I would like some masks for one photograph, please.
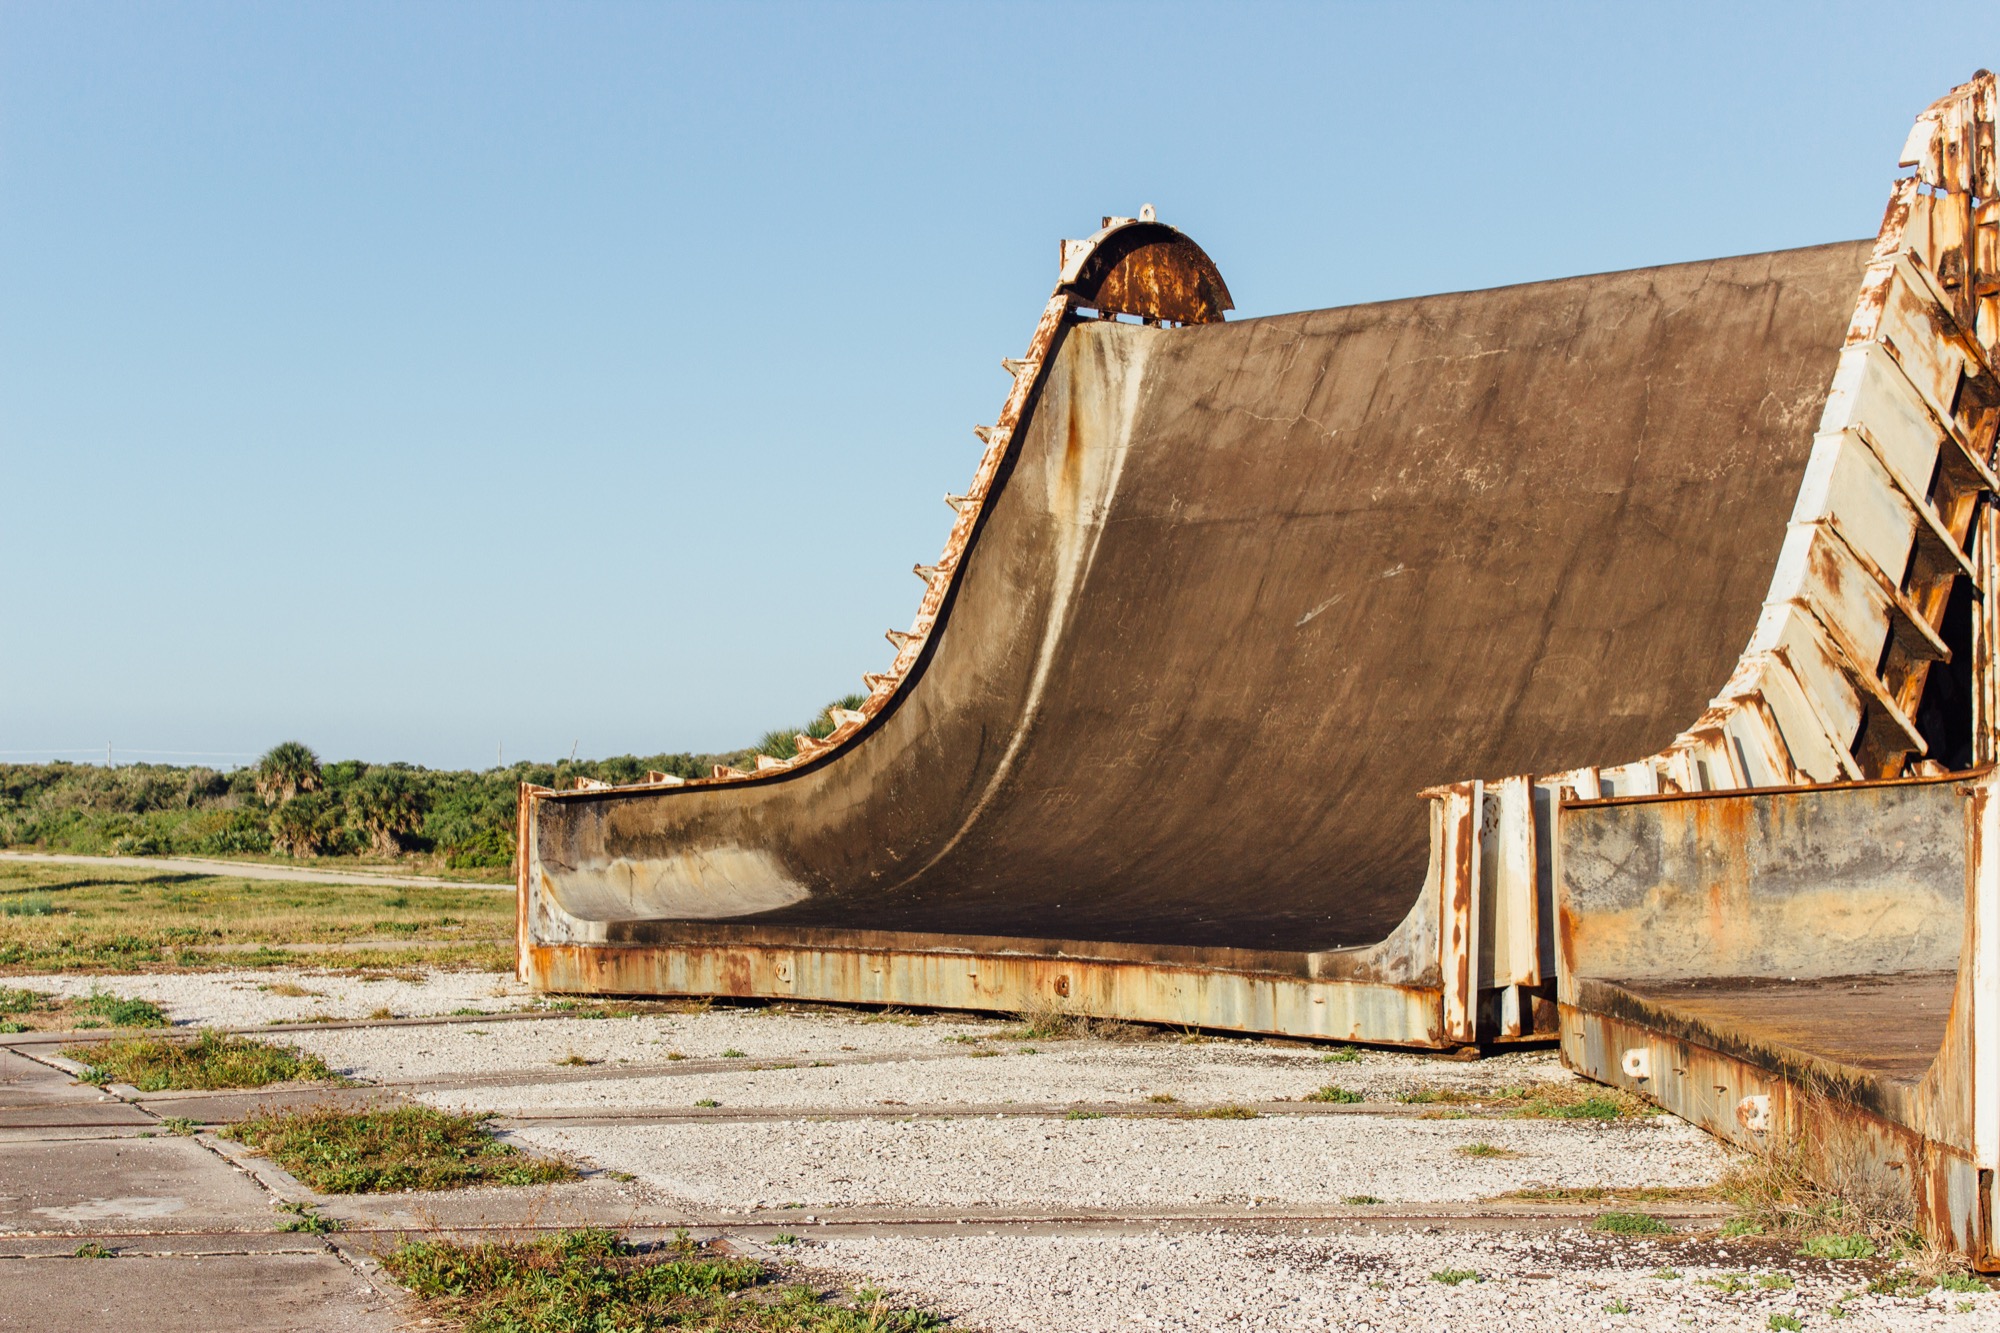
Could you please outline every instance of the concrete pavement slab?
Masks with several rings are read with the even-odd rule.
[[[271,1200],[257,1184],[190,1138],[163,1137],[72,1140],[10,1145],[0,1156],[0,1232],[180,1231],[217,1230],[271,1231],[275,1225]]]
[[[0,1260],[0,1288],[10,1294],[0,1305],[0,1330],[59,1330],[96,1328],[164,1333],[389,1333],[401,1327],[390,1296],[375,1289],[336,1254],[212,1255],[166,1258],[139,1257],[103,1259],[35,1258]]]

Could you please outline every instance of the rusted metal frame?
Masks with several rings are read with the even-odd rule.
[[[680,941],[670,945],[531,945],[529,966],[542,989],[580,993],[676,994],[1020,1012],[1056,997],[1069,1013],[1171,1025],[1434,1048],[1454,1044],[1440,1026],[1437,992],[1433,988],[1346,979],[1010,952],[976,952],[958,948],[905,949]]]
[[[532,858],[530,854],[535,800],[547,790],[533,783],[521,782],[517,796],[516,865],[516,978],[525,983],[531,979],[530,960],[531,941],[530,926],[531,878]]]
[[[1484,782],[1475,780],[1432,789],[1424,794],[1433,800],[1433,857],[1439,887],[1438,938],[1443,1035],[1449,1040],[1470,1045],[1478,1040],[1479,950],[1479,902],[1481,895],[1481,849],[1480,824],[1484,807]]]
[[[1952,656],[1950,648],[1904,591],[1848,533],[1836,514],[1829,513],[1812,521],[1812,525],[1825,530],[1866,574],[1890,612],[1891,634],[1901,636],[1912,653],[1925,653],[1937,660],[1949,662]]]
[[[2000,757],[2000,673],[1995,669],[1999,654],[2000,618],[1995,617],[1993,599],[1984,596],[1972,602],[1973,755],[1975,764],[1990,764]],[[1990,502],[1980,507],[1973,558],[1982,588],[1991,590],[2000,586],[2000,507]]]
[[[1830,655],[1848,679],[1901,733],[1916,753],[1928,754],[1928,746],[1914,720],[1892,696],[1883,682],[1877,678],[1872,667],[1863,664],[1860,654],[1843,633],[1820,614],[1817,608],[1801,602],[1795,602],[1824,643]],[[1828,720],[1829,735],[1833,734]]]
[[[2000,790],[1990,774],[1967,789],[1969,846],[1968,855],[1967,933],[1961,965],[1971,1000],[1970,1080],[1971,1147],[1980,1201],[1979,1253],[1974,1256],[1986,1268],[2000,1268],[2000,1234],[1996,1234],[1996,1217],[2000,1217]]]

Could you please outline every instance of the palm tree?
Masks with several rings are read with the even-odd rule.
[[[274,849],[283,854],[300,858],[317,856],[331,845],[337,832],[337,822],[324,797],[315,793],[283,802],[270,815],[268,826]]]
[[[286,741],[273,746],[260,760],[257,768],[256,785],[258,792],[268,802],[283,804],[302,792],[317,791],[322,785],[319,758],[311,748],[298,741]]]
[[[379,768],[370,770],[348,790],[347,799],[350,823],[369,837],[376,851],[385,855],[394,855],[400,851],[402,837],[417,832],[422,825],[427,803],[424,793],[404,772],[394,768]]]

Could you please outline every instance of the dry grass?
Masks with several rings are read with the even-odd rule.
[[[1165,1040],[1168,1034],[1162,1029],[1122,1021],[1094,1018],[1074,1013],[1056,997],[1045,997],[1042,1001],[1017,1016],[1022,1026],[992,1035],[998,1040],[1096,1040],[1126,1042]]]
[[[484,888],[401,888],[260,881],[129,868],[0,862],[0,901],[46,902],[47,913],[0,915],[0,974],[63,972],[135,972],[293,965],[305,962],[330,968],[471,967],[503,971],[511,967],[514,911],[511,895]]]
[[[1398,1094],[1394,1100],[1404,1104],[1492,1110],[1513,1118],[1589,1120],[1611,1120],[1658,1116],[1658,1108],[1620,1089],[1579,1082],[1514,1085],[1488,1089],[1425,1087]]]

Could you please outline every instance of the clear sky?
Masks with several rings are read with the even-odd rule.
[[[807,717],[892,657],[881,631],[906,625],[950,519],[939,497],[965,483],[1006,386],[998,361],[1022,352],[1054,276],[1058,241],[1149,201],[1211,252],[1245,316],[1832,241],[1873,233],[1913,114],[2000,53],[2000,7],[1859,5],[1145,4],[95,3],[0,3],[0,760],[114,746],[121,757],[246,757],[290,736],[333,756],[473,767],[519,758],[732,748]]]

